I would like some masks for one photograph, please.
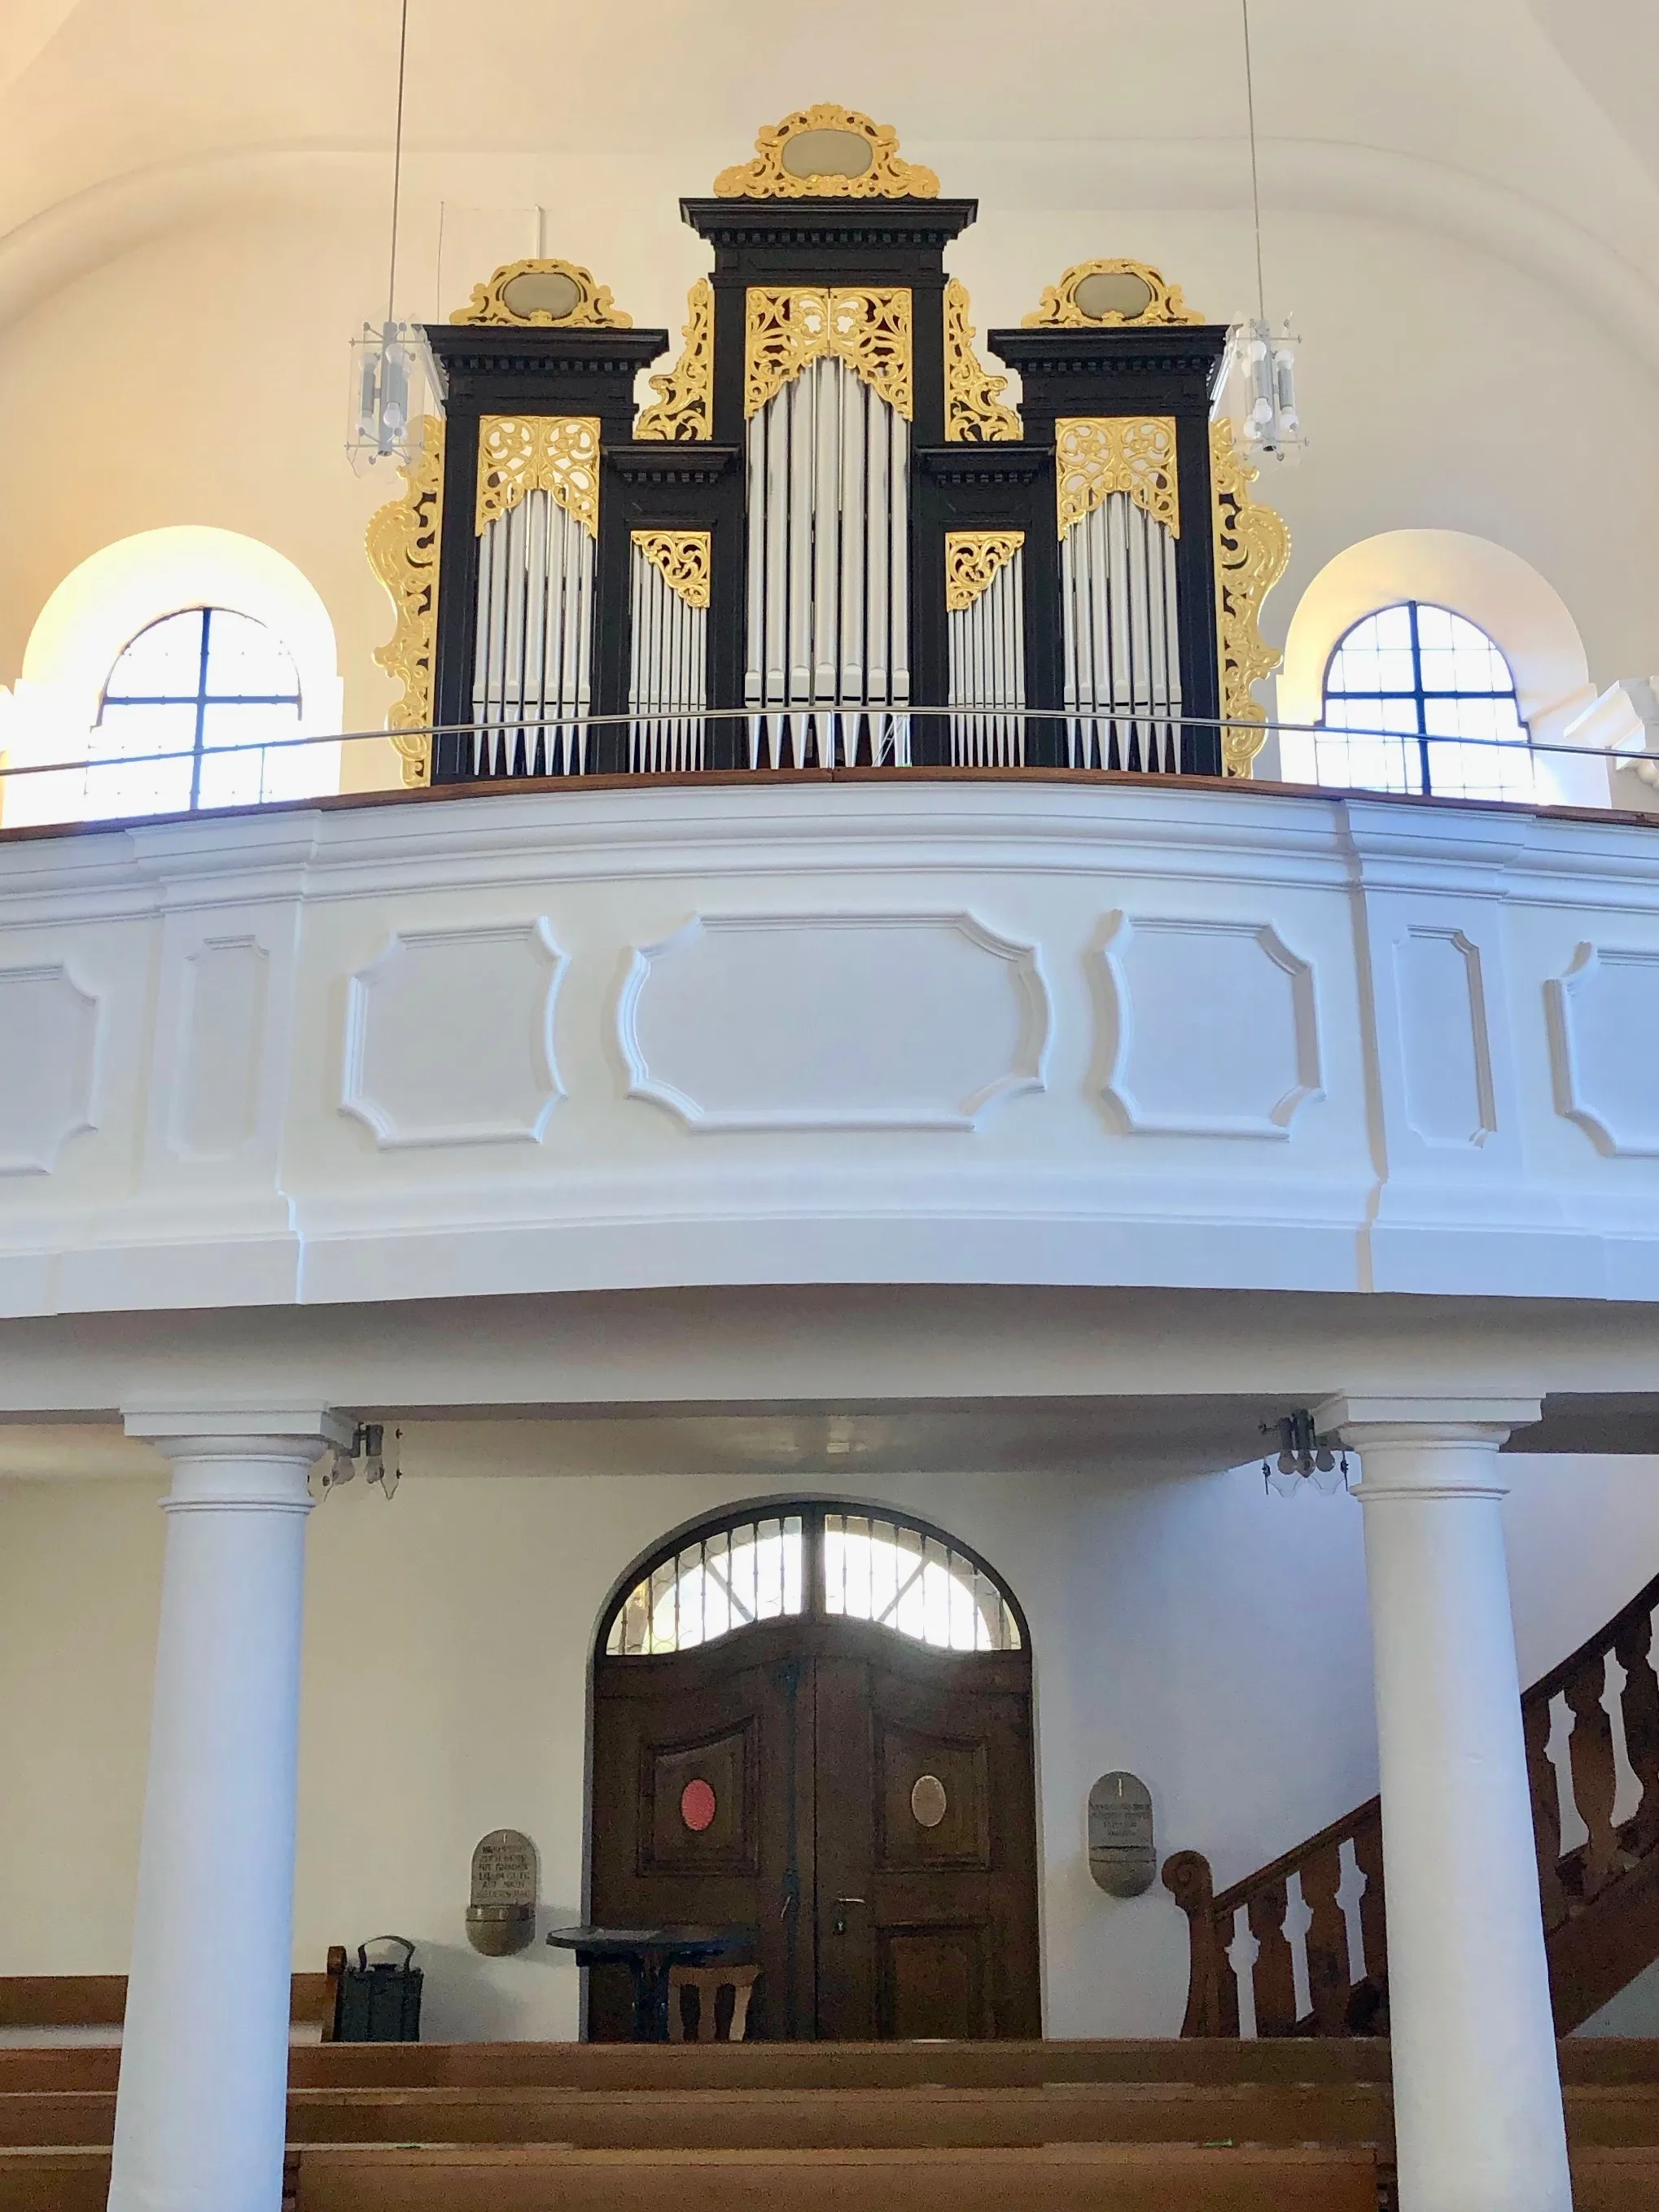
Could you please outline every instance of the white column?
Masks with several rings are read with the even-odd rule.
[[[1359,1451],[1381,1769],[1390,2012],[1401,2212],[1571,2212],[1571,2199],[1540,1905],[1500,1504],[1500,1446],[1510,1431],[1538,1419],[1538,1401],[1352,1398],[1318,1408],[1316,1425]]]
[[[308,1467],[328,1444],[349,1441],[350,1425],[314,1405],[276,1410],[127,1413],[127,1432],[147,1438],[173,1462],[148,1778],[109,2199],[112,2212],[280,2212],[284,2144],[304,1543]]]

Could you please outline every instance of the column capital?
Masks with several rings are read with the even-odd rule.
[[[265,1405],[131,1407],[123,1411],[126,1434],[149,1443],[173,1465],[173,1481],[163,1509],[167,1511],[234,1510],[305,1514],[312,1506],[306,1471],[330,1447],[349,1447],[356,1432],[353,1420],[318,1402],[289,1401]]]
[[[1314,1425],[1320,1434],[1334,1436],[1362,1452],[1367,1443],[1398,1442],[1421,1444],[1502,1443],[1514,1431],[1538,1422],[1542,1405],[1539,1397],[1486,1395],[1472,1396],[1342,1394],[1326,1400],[1313,1410]]]

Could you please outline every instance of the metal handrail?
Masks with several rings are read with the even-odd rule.
[[[1493,750],[1510,757],[1552,757],[1631,763],[1650,757],[1638,748],[1615,750],[1544,742],[1415,732],[1246,718],[1182,715],[1149,707],[1042,708],[1015,704],[932,706],[883,701],[808,698],[726,708],[655,708],[608,714],[557,714],[279,737],[205,749],[202,757],[219,759],[334,744],[402,739],[624,728],[668,722],[757,724],[775,720],[857,715],[899,720],[989,720],[1012,719],[1030,723],[1154,725],[1163,730],[1213,732],[1242,730],[1266,736],[1285,733],[1328,739],[1384,739],[1405,744]],[[15,764],[0,762],[0,779],[156,764],[198,757],[193,747],[170,751],[73,757]],[[1326,789],[1373,789],[1376,787],[1328,785]],[[653,771],[625,771],[649,781]]]

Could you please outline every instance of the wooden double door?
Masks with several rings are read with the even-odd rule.
[[[1030,1651],[957,1654],[928,1650],[871,1622],[818,1617],[760,1623],[690,1653],[595,1661],[590,1917],[596,1923],[739,1923],[757,1927],[761,1976],[750,2033],[777,2039],[1032,2037],[1041,2035]],[[623,1969],[595,1969],[590,1979],[588,2034],[617,2040],[629,2033],[629,1984]]]

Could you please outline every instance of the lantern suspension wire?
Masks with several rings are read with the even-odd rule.
[[[1249,11],[1249,0],[1241,0],[1243,41],[1255,258],[1258,287],[1258,319],[1266,322],[1259,163],[1254,90]],[[404,0],[405,19],[408,2]],[[401,117],[401,82],[399,99]]]
[[[398,237],[410,0],[401,0],[396,100],[387,297],[386,320],[389,325],[393,321]]]

